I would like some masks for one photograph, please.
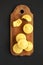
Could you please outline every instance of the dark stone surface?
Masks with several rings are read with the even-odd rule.
[[[0,65],[43,65],[43,0],[0,0]],[[9,34],[10,30],[9,25],[10,24],[9,21],[9,16],[12,11],[18,4],[24,4],[29,6],[32,11],[34,15],[34,40],[35,50],[32,56],[28,57],[30,56],[24,57],[20,57],[12,56],[9,50],[10,43],[9,38]]]

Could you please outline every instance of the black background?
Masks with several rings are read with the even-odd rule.
[[[0,0],[0,65],[43,65],[43,0]],[[9,20],[9,16],[12,11],[18,4],[25,4],[30,7],[30,8],[34,15],[34,45],[35,47],[33,55],[29,57],[30,56],[24,57],[16,57],[12,55],[11,54],[9,48],[10,44],[9,41],[10,43],[9,36],[9,30],[10,32],[9,25],[10,21]]]

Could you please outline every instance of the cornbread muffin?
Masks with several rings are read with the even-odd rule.
[[[25,34],[21,33],[20,33],[16,36],[16,40],[17,42],[21,39],[26,39],[26,38]]]
[[[13,52],[14,52],[18,55],[19,54],[24,50],[20,48],[19,48],[17,44],[14,44],[12,48],[13,48]]]

